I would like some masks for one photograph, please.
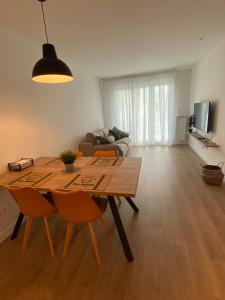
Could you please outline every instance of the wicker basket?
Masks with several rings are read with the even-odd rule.
[[[222,171],[222,168],[224,163],[220,163],[217,165],[206,165],[202,166],[203,168],[202,176],[205,183],[212,185],[216,185],[217,186],[221,185],[223,181],[224,175]]]
[[[219,176],[211,176],[202,174],[202,175],[204,182],[210,185],[218,186],[222,184],[224,176],[224,174],[223,174]]]
[[[222,170],[220,166],[218,165],[207,165],[203,166],[203,173],[204,175],[215,176],[220,175],[222,174]]]

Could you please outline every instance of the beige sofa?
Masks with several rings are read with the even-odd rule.
[[[105,128],[95,132],[91,132],[87,133],[84,140],[79,146],[79,151],[81,151],[82,152],[84,156],[93,156],[96,151],[105,150],[116,150],[118,155],[123,156],[125,156],[129,150],[130,145],[131,141],[129,137],[125,137],[114,142],[109,144],[100,144],[99,141],[99,137],[108,137],[109,135],[109,130]]]

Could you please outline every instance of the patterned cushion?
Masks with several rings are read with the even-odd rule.
[[[121,131],[121,130],[114,126],[112,130],[116,132],[120,135],[120,138],[129,137],[129,134],[126,132]]]
[[[113,130],[109,130],[110,135],[113,135],[114,136],[116,141],[120,139],[120,135],[115,131]]]
[[[113,129],[109,130],[109,133],[113,135],[114,136],[116,140],[118,140],[122,138],[130,136],[129,135],[129,134],[124,132],[120,130],[116,127],[114,125]]]

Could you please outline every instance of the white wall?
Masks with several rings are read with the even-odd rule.
[[[186,133],[187,122],[189,114],[190,97],[191,81],[191,69],[182,69],[180,70],[176,70],[175,88],[176,110],[176,116],[177,114],[176,123],[175,144],[186,144],[188,143],[188,139]]]
[[[33,45],[27,40],[18,36],[4,28],[0,28],[1,43],[0,52],[0,134],[1,141],[0,152],[0,173],[5,171],[8,162],[24,157],[37,157],[43,155],[56,155],[66,149],[76,149],[81,139],[87,131],[98,129],[103,126],[103,118],[100,93],[100,84],[99,80],[79,70],[72,70],[75,76],[75,80],[71,84],[57,85],[43,85],[31,82],[31,76],[32,68],[35,62],[41,55],[41,45]],[[18,210],[12,199],[4,192],[0,191],[0,206],[6,206],[6,212],[0,216],[0,241],[8,235],[17,216]]]
[[[212,102],[214,111],[213,140],[221,147],[217,148],[206,148],[198,141],[191,137],[189,141],[190,145],[197,154],[207,163],[211,163],[216,164],[221,161],[225,161],[225,40],[221,41],[203,57],[201,59],[193,69],[192,74],[192,84],[190,106],[190,113],[193,113],[193,106],[194,102],[199,102],[209,100]]]
[[[191,81],[191,76],[192,70],[190,69],[183,69],[179,70],[176,70],[176,77],[175,92],[177,104],[177,115],[182,116],[188,116],[189,114],[190,97]]]

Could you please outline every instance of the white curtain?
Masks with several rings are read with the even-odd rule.
[[[115,126],[124,131],[129,131],[133,145],[170,145],[174,143],[175,127],[175,97],[174,88],[175,76],[172,72],[168,74],[149,75],[143,76],[118,79],[107,79],[102,81],[102,96],[105,121],[105,125],[110,128]]]

